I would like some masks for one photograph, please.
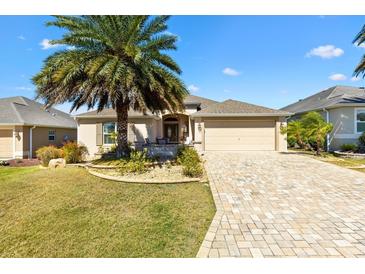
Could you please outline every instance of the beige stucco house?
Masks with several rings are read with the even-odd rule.
[[[68,114],[52,108],[45,110],[42,104],[24,97],[19,96],[0,99],[0,159],[27,158],[35,157],[35,152],[39,147],[50,145],[60,146],[64,141],[71,140],[76,140],[77,136],[77,128],[75,120]]]
[[[358,143],[358,138],[365,130],[365,89],[361,87],[339,86],[335,86],[317,93],[285,107],[281,109],[296,114],[289,118],[292,119],[297,119],[304,114],[310,111],[318,111],[326,121],[332,123],[334,127],[332,132],[327,137],[326,147],[328,151],[339,150],[342,144]]]
[[[218,102],[206,98],[190,95],[184,100],[185,108],[184,113],[142,113],[130,111],[129,115],[128,140],[135,145],[142,144],[147,141],[154,142],[159,138],[167,138],[169,143],[186,143],[193,144],[199,151],[240,151],[245,150],[286,151],[286,136],[280,133],[280,127],[285,125],[288,112],[264,107],[233,100],[227,100],[223,102]],[[100,112],[92,111],[75,116],[78,130],[78,142],[88,147],[90,158],[94,157],[100,150],[110,148],[114,143],[112,135],[116,128],[116,112],[112,109],[106,109]]]

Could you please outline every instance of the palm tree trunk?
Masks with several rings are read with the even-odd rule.
[[[117,157],[124,157],[129,156],[130,150],[129,152],[128,139],[128,104],[122,103],[116,104],[117,122]]]
[[[317,138],[317,144],[316,155],[319,156],[320,154],[321,144],[320,146],[321,142],[320,138]]]

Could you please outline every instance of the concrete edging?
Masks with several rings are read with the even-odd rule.
[[[196,256],[198,258],[207,258],[214,239],[217,231],[222,219],[224,212],[223,205],[216,187],[210,173],[206,167],[205,169],[207,172],[208,179],[213,198],[216,208],[216,212],[210,225],[202,243],[200,247]]]
[[[103,179],[121,182],[127,183],[146,184],[173,184],[188,183],[199,182],[202,180],[199,178],[195,178],[179,180],[172,180],[163,182],[159,181],[151,180],[138,180],[126,179],[108,175],[103,174],[91,170],[86,166],[87,171],[92,175]]]

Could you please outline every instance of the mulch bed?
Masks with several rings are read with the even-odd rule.
[[[16,159],[7,161],[8,162],[10,167],[20,167],[31,166],[35,166],[40,164],[40,161],[37,159]]]

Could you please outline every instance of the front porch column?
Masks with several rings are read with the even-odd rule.
[[[191,118],[192,117],[188,116],[188,136],[190,141],[192,142],[193,140],[193,132],[192,127]]]

